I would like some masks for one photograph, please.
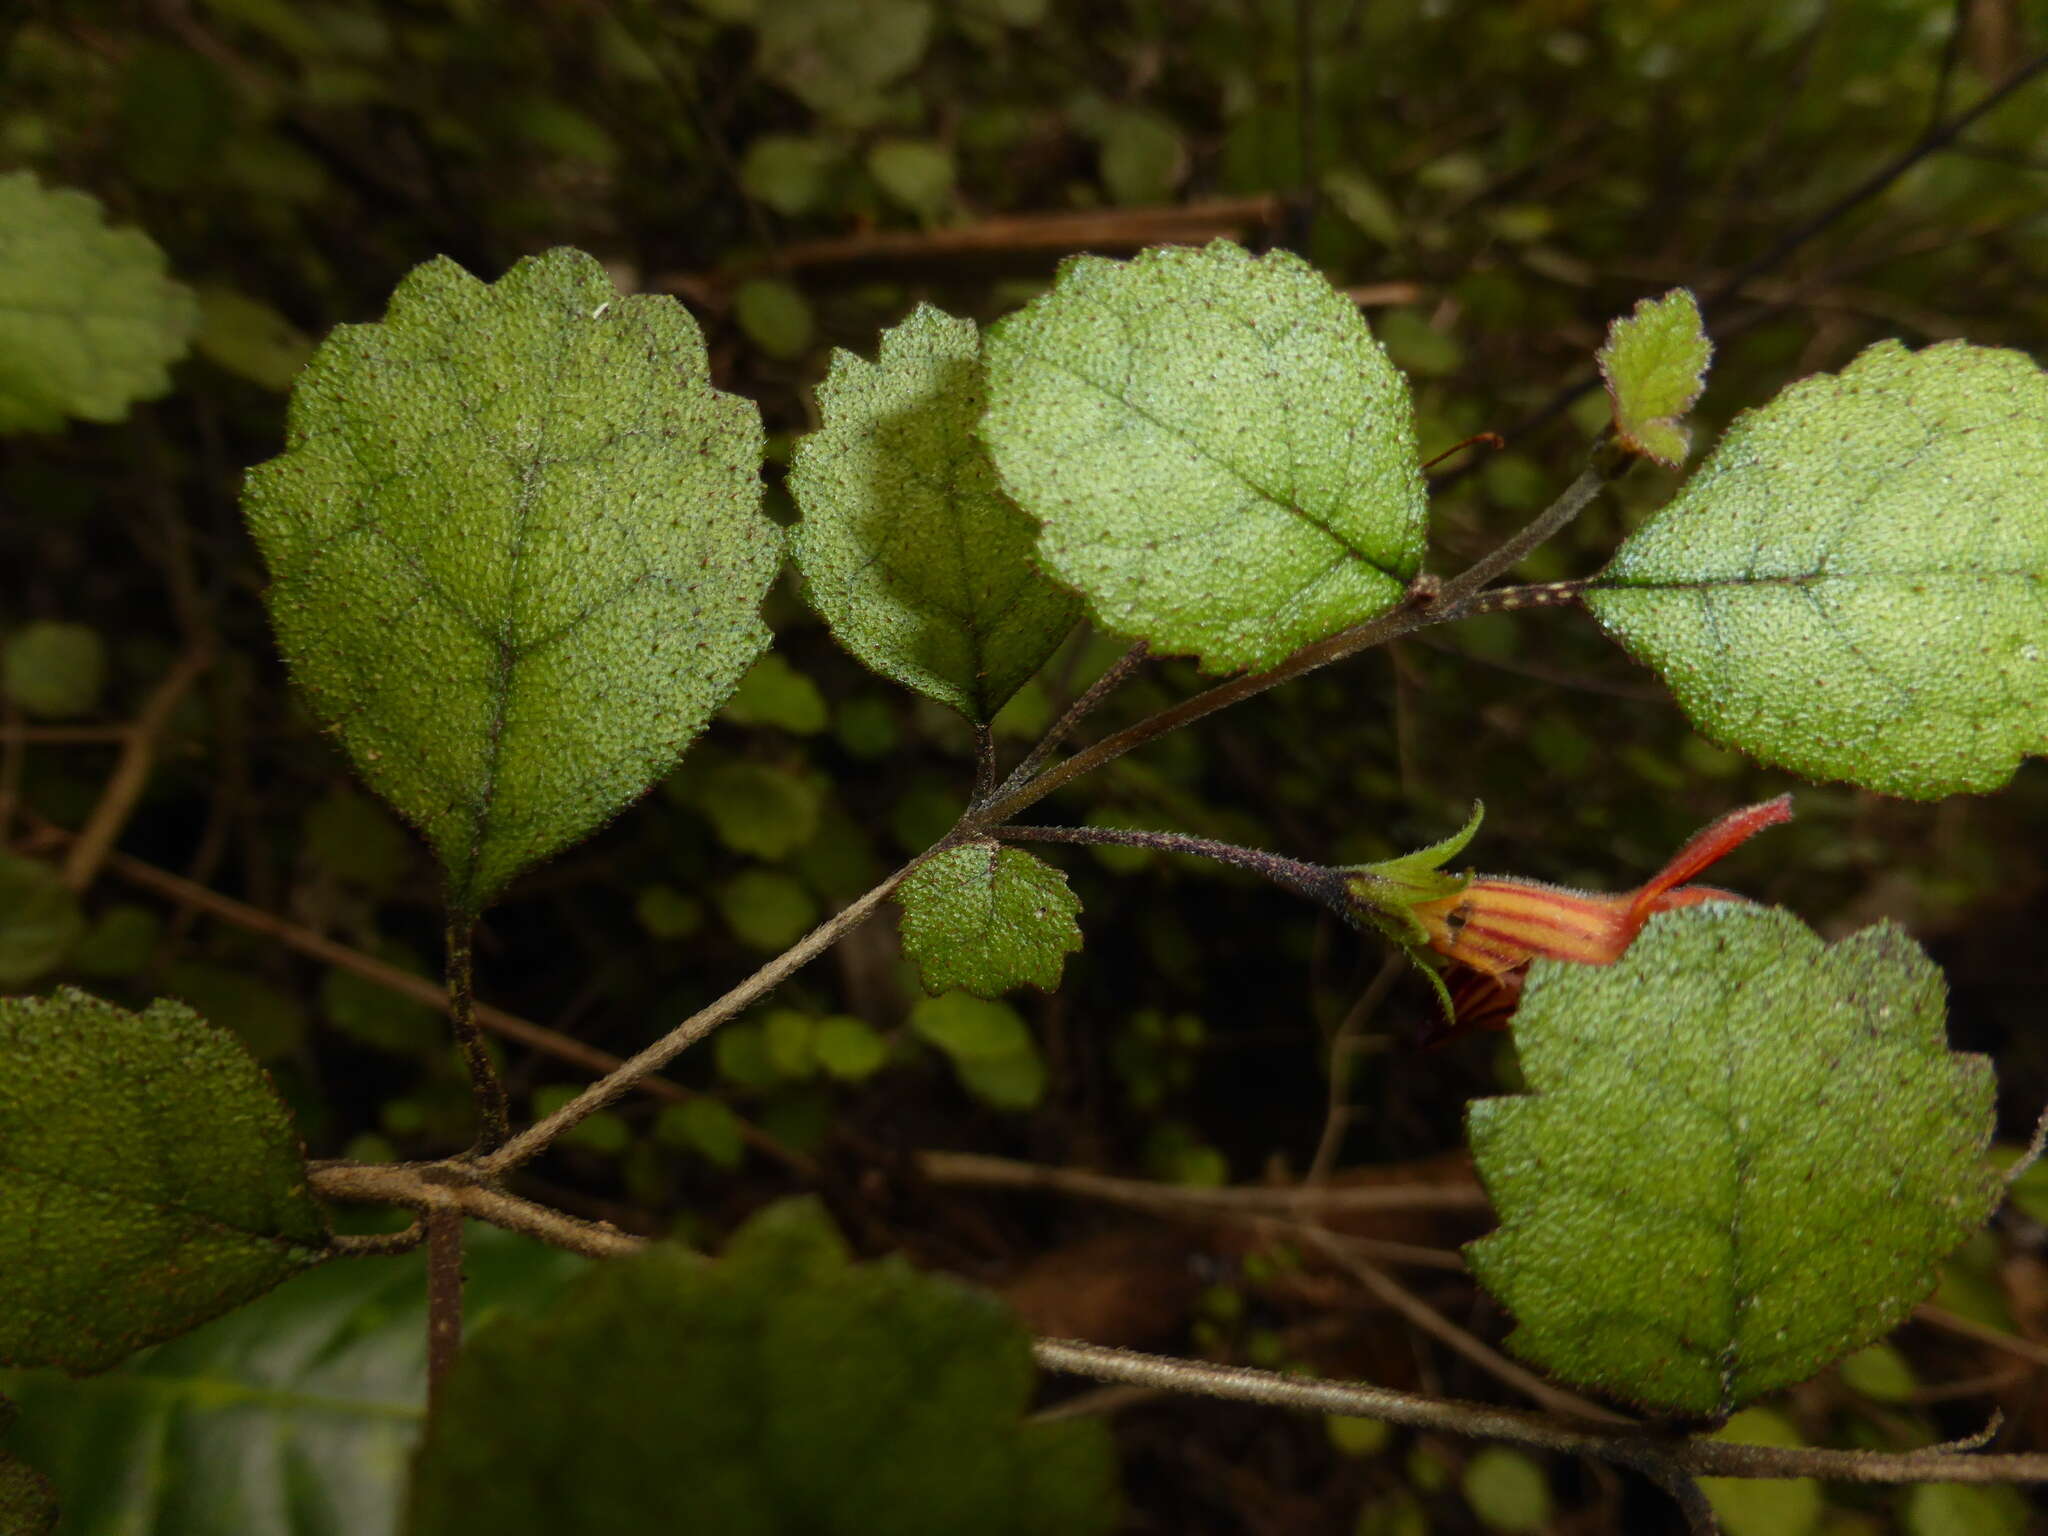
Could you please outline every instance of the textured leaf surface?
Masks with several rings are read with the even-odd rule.
[[[100,203],[79,191],[45,189],[27,172],[0,176],[0,432],[57,430],[67,417],[107,423],[124,418],[132,402],[168,393],[170,365],[185,353],[198,321],[198,304],[190,291],[167,276],[164,252],[141,230],[107,227]]]
[[[986,723],[1049,656],[1079,617],[1073,595],[1043,578],[1031,564],[1036,527],[1004,493],[975,430],[985,404],[980,342],[974,323],[923,305],[883,336],[876,364],[840,350],[817,394],[823,426],[798,445],[787,482],[804,515],[792,543],[814,602],[842,643],[871,668]]]
[[[49,999],[0,999],[0,1363],[98,1371],[141,1346],[176,1335],[264,1292],[325,1254],[325,1219],[305,1188],[302,1153],[290,1121],[260,1070],[231,1038],[178,1003],[160,1001],[138,1015],[69,988]]]
[[[1422,561],[1426,507],[1408,388],[1352,303],[1302,260],[1282,251],[1257,259],[1222,240],[1204,249],[1158,248],[1125,263],[1084,256],[1066,264],[1054,289],[992,330],[987,347],[990,407],[982,429],[1010,494],[1044,525],[1038,549],[1047,572],[1084,593],[1102,625],[1166,652],[1195,654],[1211,672],[1270,666],[1293,650],[1391,608]]]
[[[336,1261],[288,1281],[260,1300],[98,1376],[74,1381],[52,1371],[0,1373],[0,1389],[19,1400],[22,1418],[0,1441],[46,1471],[58,1487],[67,1532],[150,1532],[162,1536],[391,1536],[397,1529],[408,1459],[425,1419],[425,1256],[417,1252],[402,1257]],[[464,1241],[465,1305],[471,1327],[503,1311],[533,1311],[548,1303],[588,1262],[492,1228],[470,1224]]]
[[[1631,316],[1615,320],[1596,358],[1612,404],[1616,431],[1624,447],[1672,467],[1682,463],[1690,446],[1690,434],[1678,422],[1693,407],[1704,387],[1705,374],[1712,352],[1694,295],[1681,287],[1658,300],[1640,300]]]
[[[2023,354],[1947,342],[1913,354],[1889,341],[1870,348],[1838,376],[1817,376],[1792,385],[1767,406],[1740,417],[1678,496],[1631,537],[1586,597],[1593,612],[1636,656],[1660,672],[1701,731],[1770,763],[1919,800],[1999,787],[2025,755],[2048,751],[2048,378]]]
[[[415,1536],[555,1534],[570,1510],[578,1530],[631,1532],[685,1529],[734,1536],[801,1531],[817,1536],[1083,1535],[1115,1527],[1110,1441],[1099,1423],[1021,1424],[1033,1382],[1028,1334],[996,1300],[893,1260],[854,1266],[814,1204],[798,1201],[757,1216],[714,1264],[667,1244],[597,1268],[542,1319],[508,1319],[475,1335],[455,1370],[418,1462],[408,1529]]]
[[[1075,920],[1081,906],[1062,872],[1029,853],[979,839],[930,859],[897,890],[903,912],[902,937],[906,954],[918,963],[925,988],[936,994],[957,986],[987,999],[1024,984],[1051,991],[1058,987],[1066,954],[1080,950],[1083,937]]]
[[[244,506],[274,578],[268,601],[285,652],[318,717],[343,740],[363,777],[427,835],[447,867],[452,904],[473,913],[518,870],[585,835],[670,768],[768,642],[757,606],[779,563],[780,534],[759,510],[762,435],[754,406],[710,388],[702,336],[686,311],[668,297],[619,298],[596,261],[571,250],[523,260],[497,284],[484,285],[444,259],[420,267],[398,287],[384,323],[340,328],[321,346],[293,394],[288,453],[250,472]]]
[[[1470,1142],[1502,1227],[1466,1249],[1478,1278],[1517,1318],[1511,1348],[1561,1377],[1662,1409],[1718,1416],[1886,1333],[1934,1288],[1937,1263],[1986,1221],[2002,1195],[2002,1181],[1983,1155],[1992,1129],[1993,1078],[1987,1059],[1948,1051],[1941,974],[1902,932],[1885,924],[1829,947],[1786,912],[1714,902],[1654,918],[1619,963],[1608,967],[1537,961],[1514,1024],[1530,1095],[1477,1101],[1469,1111]]]

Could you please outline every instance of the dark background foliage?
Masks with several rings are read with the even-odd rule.
[[[0,8],[0,165],[87,190],[161,241],[207,317],[175,393],[120,424],[0,443],[0,639],[39,618],[90,625],[112,662],[94,711],[58,725],[10,709],[0,730],[0,831],[18,851],[51,854],[105,794],[115,741],[177,657],[214,635],[219,659],[172,720],[142,801],[87,905],[89,936],[51,973],[133,1003],[168,992],[242,1032],[293,1103],[314,1155],[439,1155],[467,1134],[466,1089],[437,1017],[279,940],[276,924],[431,973],[440,929],[435,871],[295,708],[267,631],[235,498],[241,468],[277,452],[290,373],[329,326],[371,319],[412,264],[445,253],[484,276],[557,243],[595,252],[626,286],[678,293],[703,323],[719,384],[761,404],[776,482],[833,345],[864,351],[920,298],[988,320],[1041,291],[1061,254],[1221,236],[1303,250],[1355,295],[1416,387],[1425,455],[1490,429],[1509,446],[1445,464],[1435,505],[1436,566],[1455,570],[1568,481],[1605,401],[1575,389],[1609,318],[1678,283],[1703,295],[1719,350],[1696,441],[1798,375],[1838,367],[1876,338],[2048,346],[2048,86],[2027,87],[1867,197],[1841,200],[2048,47],[2048,18],[2024,0],[1728,0],[1617,5],[1584,0],[544,0],[15,0]],[[931,1182],[915,1155],[946,1148],[1181,1182],[1302,1174],[1329,1106],[1327,1041],[1381,967],[1381,954],[1293,897],[1222,870],[1125,850],[1065,851],[1088,941],[1057,995],[1016,997],[1046,1071],[1029,1111],[986,1103],[905,1022],[921,992],[900,963],[892,921],[869,925],[673,1074],[717,1108],[640,1098],[588,1124],[525,1178],[531,1193],[634,1230],[714,1239],[774,1193],[819,1189],[861,1249],[908,1253],[1008,1291],[1040,1329],[1516,1402],[1516,1393],[1269,1229],[1159,1225],[1104,1206]],[[1791,786],[1799,816],[1715,875],[1836,935],[1892,916],[1949,968],[1956,1044],[1998,1057],[2006,1139],[2021,1141],[2048,1089],[2041,997],[2048,778],[2029,766],[2003,795],[1920,806],[1772,775],[1692,734],[1658,685],[1572,612],[1481,619],[1322,673],[1121,761],[1047,806],[1054,819],[1179,829],[1342,863],[1440,837],[1484,798],[1478,867],[1611,889],[1641,880],[1693,827]],[[628,1054],[945,829],[969,786],[972,743],[959,721],[862,671],[784,583],[770,602],[778,653],[670,782],[599,836],[518,883],[479,936],[480,992],[530,1021]],[[1147,1403],[1118,1414],[1134,1530],[1340,1532],[1426,1508],[1431,1530],[1480,1529],[1457,1475],[1471,1448],[1407,1434],[1342,1445],[1318,1423],[1214,1404]],[[1370,1016],[1354,1061],[1339,1167],[1399,1180],[1457,1177],[1463,1102],[1515,1080],[1502,1036],[1416,1050],[1428,996],[1404,980]],[[2010,1446],[2042,1444],[2048,1409],[2012,1350],[1913,1324],[1897,1340],[1916,1385],[1882,1405],[1830,1373],[1781,1405],[1817,1441],[1903,1445],[1976,1428],[1996,1401]],[[2006,1337],[2048,1338],[2042,1226],[2015,1213],[1953,1265],[1942,1303]],[[1645,467],[1522,569],[1529,580],[1585,574],[1680,478]],[[1651,1529],[1656,1500],[1578,1467],[1551,1469],[1560,1530]],[[998,722],[1011,756],[1120,646],[1080,636]],[[887,1064],[841,1077],[817,1061],[815,1020],[844,1014],[886,1037]],[[514,1043],[504,1057],[519,1108],[548,1107],[587,1069]],[[1414,1292],[1485,1338],[1504,1327],[1458,1273],[1401,1270]],[[1103,715],[1117,725],[1197,685],[1191,667],[1162,664]],[[1834,1530],[1913,1520],[1902,1494],[1835,1494]],[[1472,1227],[1421,1215],[1359,1234],[1445,1250]],[[150,868],[245,904],[224,916]]]

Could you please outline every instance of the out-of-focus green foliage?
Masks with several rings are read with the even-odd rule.
[[[1028,1536],[1075,1536],[1114,1529],[1117,1515],[1108,1436],[1098,1422],[1022,1425],[1032,1378],[1028,1335],[997,1301],[894,1259],[855,1267],[820,1209],[792,1203],[754,1217],[714,1265],[671,1245],[601,1266],[538,1319],[505,1319],[468,1345],[422,1448],[406,1529],[418,1536],[489,1529],[515,1536],[559,1529],[554,1510],[572,1509],[581,1523],[625,1532],[675,1522],[735,1534],[792,1530],[887,1536],[979,1530]]]

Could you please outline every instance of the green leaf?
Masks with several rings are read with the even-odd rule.
[[[665,1106],[656,1120],[655,1135],[664,1144],[698,1154],[717,1167],[727,1171],[737,1169],[745,1157],[742,1123],[737,1114],[716,1097],[700,1096],[682,1103]]]
[[[721,842],[735,851],[778,860],[810,841],[817,831],[825,790],[822,779],[809,772],[733,758],[714,763],[692,787],[691,801],[708,817]]]
[[[1712,902],[1656,917],[1615,966],[1536,962],[1515,1021],[1516,1043],[1532,1094],[1474,1102],[1468,1115],[1473,1154],[1503,1224],[1465,1250],[1477,1276],[1518,1320],[1510,1347],[1558,1376],[1660,1409],[1717,1417],[1885,1334],[1934,1288],[1937,1264],[1989,1218],[2004,1189],[1984,1154],[1992,1128],[1993,1080],[1988,1060],[1947,1050],[1942,975],[1901,931],[1883,924],[1829,947],[1786,912]]]
[[[873,669],[986,723],[1044,662],[1073,626],[1079,607],[1071,595],[1040,576],[1031,563],[1035,528],[1003,491],[974,430],[986,401],[975,325],[922,304],[903,323],[884,333],[876,364],[839,350],[817,395],[823,426],[798,444],[787,483],[804,515],[793,536],[794,553],[814,603],[842,644]]]
[[[1876,1401],[1902,1403],[1911,1401],[1919,1385],[1910,1365],[1900,1352],[1888,1344],[1878,1342],[1844,1358],[1839,1366],[1842,1382],[1852,1390]]]
[[[1110,1442],[1100,1423],[1023,1424],[1033,1381],[1028,1333],[999,1301],[944,1277],[920,1274],[899,1258],[855,1266],[813,1201],[772,1207],[742,1230],[715,1264],[669,1244],[597,1267],[541,1319],[506,1319],[474,1336],[454,1369],[416,1465],[409,1536],[556,1536],[569,1509],[579,1530],[629,1532],[686,1529],[735,1536],[801,1531],[817,1536],[1081,1536],[1113,1530],[1117,1516]]]
[[[29,716],[62,719],[90,714],[97,708],[107,680],[106,646],[96,630],[81,624],[42,620],[25,626],[8,638],[0,659],[0,690]]]
[[[943,213],[951,201],[956,172],[952,152],[944,143],[921,139],[883,139],[868,149],[865,159],[866,169],[887,197],[928,222]]]
[[[664,940],[687,938],[701,927],[704,917],[703,904],[695,897],[663,882],[642,889],[635,900],[635,914],[642,927],[653,937]]]
[[[296,996],[244,971],[204,961],[182,960],[167,967],[163,974],[163,992],[187,1005],[213,1026],[230,1032],[258,1061],[272,1061],[294,1052],[305,1039],[309,1019]]]
[[[32,1467],[0,1451],[0,1531],[7,1536],[48,1536],[55,1531],[60,1512],[54,1486]]]
[[[1713,348],[1705,333],[1696,299],[1688,289],[1678,288],[1657,300],[1639,300],[1632,315],[1612,321],[1605,344],[1596,355],[1611,402],[1616,433],[1623,448],[1671,467],[1683,463],[1690,446],[1690,434],[1679,422],[1699,399]]]
[[[776,727],[796,734],[817,734],[829,723],[828,707],[816,684],[772,650],[748,671],[721,712],[722,718],[739,725]]]
[[[103,911],[69,952],[68,967],[77,974],[98,978],[120,979],[138,974],[150,961],[162,936],[162,921],[152,909],[131,904],[118,904]],[[4,972],[4,962],[0,962],[0,972]]]
[[[959,987],[988,999],[1025,984],[1050,992],[1058,987],[1067,954],[1081,949],[1081,933],[1075,919],[1081,907],[1062,872],[1029,853],[982,839],[950,850],[926,862],[900,886],[895,896],[903,910],[902,937],[905,953],[918,963],[925,988],[935,994]]]
[[[379,896],[395,891],[414,863],[416,844],[380,805],[350,788],[338,788],[325,795],[306,813],[301,848],[307,858],[321,871]]]
[[[52,1371],[0,1373],[0,1388],[19,1399],[22,1418],[0,1441],[46,1470],[59,1490],[68,1532],[149,1532],[156,1536],[369,1536],[396,1531],[407,1462],[425,1419],[426,1290],[424,1254],[335,1261],[285,1282],[267,1296],[101,1375],[77,1382]],[[587,1261],[474,1222],[464,1229],[465,1308],[472,1328],[503,1312],[538,1310],[588,1266]]]
[[[1113,202],[1128,205],[1166,203],[1188,173],[1189,157],[1185,140],[1172,120],[1157,113],[1140,109],[1117,109],[1106,115],[1096,136],[1100,142],[1100,174]]]
[[[333,1027],[361,1043],[395,1054],[432,1057],[447,1049],[447,1028],[438,1010],[342,967],[330,967],[322,977],[319,990],[321,1012]],[[377,958],[422,977],[428,974],[417,952],[401,942],[381,939],[372,948]]]
[[[1085,256],[1066,263],[1053,289],[992,330],[988,344],[989,408],[982,430],[1009,493],[1044,524],[1038,551],[1046,572],[1083,592],[1103,627],[1147,641],[1159,652],[1195,654],[1210,672],[1269,667],[1303,645],[1375,616],[1396,604],[1423,557],[1426,502],[1407,387],[1353,304],[1301,259],[1282,251],[1258,259],[1220,240],[1205,249],[1160,248],[1123,263]]]
[[[768,642],[757,607],[779,564],[780,534],[759,510],[762,437],[755,407],[710,388],[701,333],[680,304],[661,296],[619,297],[595,260],[563,249],[521,262],[490,286],[443,259],[418,268],[399,286],[383,323],[340,328],[324,342],[293,392],[288,453],[250,472],[243,503],[274,579],[268,600],[284,651],[316,715],[344,742],[364,778],[427,835],[447,868],[451,906],[472,916],[519,870],[586,835],[668,770]]]
[[[716,891],[716,902],[730,929],[743,941],[762,952],[777,953],[797,941],[817,920],[817,904],[800,882],[778,871],[756,868],[743,871]]]
[[[1908,1536],[2020,1536],[2030,1528],[2027,1501],[2017,1489],[2000,1486],[1983,1487],[1959,1484],[1924,1484],[1913,1488],[1905,1498],[1902,1525]]]
[[[871,1076],[887,1062],[889,1045],[882,1036],[863,1020],[848,1015],[835,1015],[819,1020],[813,1042],[813,1052],[818,1063],[828,1074],[845,1081],[862,1081]]]
[[[807,213],[825,204],[834,189],[835,175],[847,152],[838,140],[771,134],[752,140],[741,163],[740,184],[747,193],[786,217]]]
[[[783,279],[757,278],[741,283],[733,295],[733,316],[749,339],[770,357],[789,361],[803,355],[811,345],[815,328],[811,308],[802,291]]]
[[[1036,1106],[1044,1096],[1046,1071],[1034,1039],[1020,1016],[1006,1004],[982,1000],[962,991],[918,1001],[908,1018],[914,1032],[947,1055],[965,1088],[985,1103],[1003,1110],[1025,1110]]]
[[[107,227],[100,203],[79,191],[43,189],[29,172],[0,175],[0,431],[57,431],[67,416],[100,423],[121,420],[134,401],[159,397],[171,388],[169,368],[186,350],[199,318],[193,294],[167,276],[165,254],[140,230]]]
[[[195,346],[202,356],[228,372],[270,390],[288,391],[314,349],[310,339],[272,306],[233,289],[209,284],[198,291],[201,320]]]
[[[325,1217],[305,1189],[303,1155],[290,1122],[260,1070],[228,1036],[179,1004],[162,1000],[136,1015],[70,988],[49,999],[0,999],[0,1365],[56,1365],[75,1372],[102,1370],[143,1345],[173,1336],[257,1296],[326,1255]]]
[[[1586,596],[1593,613],[1636,656],[1660,672],[1701,732],[1777,766],[1920,800],[1995,789],[2009,779],[2022,756],[2048,747],[2048,387],[2048,379],[2025,355],[1949,342],[1913,354],[1891,341],[1868,349],[1840,375],[1808,378],[1737,421],[1676,498],[1630,538]]]
[[[1818,1529],[1825,1506],[1821,1486],[1812,1479],[1701,1478],[1698,1483],[1728,1536],[1806,1536]],[[1806,1444],[1795,1425],[1780,1412],[1760,1406],[1736,1414],[1713,1438],[1738,1443],[1791,1448]]]
[[[1554,1502],[1543,1467],[1527,1454],[1502,1446],[1487,1446],[1475,1452],[1462,1470],[1461,1488],[1468,1504],[1488,1530],[1516,1533],[1548,1530],[1554,1513]]]
[[[864,0],[857,6],[841,0],[778,0],[759,28],[755,66],[763,76],[784,88],[827,119],[857,126],[874,122],[884,111],[883,89],[911,70],[924,55],[932,28],[933,10],[928,0]]]
[[[84,934],[85,922],[76,897],[53,868],[43,862],[0,851],[0,989],[21,989],[58,966]]]

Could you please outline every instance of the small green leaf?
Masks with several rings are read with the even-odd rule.
[[[815,604],[841,642],[869,667],[985,723],[1041,666],[1073,626],[1079,608],[1072,596],[1037,573],[1031,562],[1035,528],[1002,490],[975,432],[985,399],[976,326],[924,305],[884,335],[876,364],[840,350],[817,396],[824,425],[797,445],[788,484],[804,515],[793,536],[794,553]]]
[[[721,717],[737,725],[774,727],[796,734],[817,734],[830,722],[826,702],[815,684],[774,651],[764,656],[746,673],[721,712]]]
[[[189,1536],[380,1536],[397,1530],[407,1463],[426,1416],[426,1293],[424,1252],[401,1256],[334,1261],[285,1282],[268,1295],[94,1378],[76,1382],[55,1371],[0,1372],[0,1389],[19,1399],[22,1417],[0,1441],[46,1471],[59,1490],[67,1531]],[[472,1328],[506,1311],[534,1311],[556,1296],[589,1262],[474,1222],[464,1233],[465,1311]]]
[[[435,1056],[447,1048],[447,1029],[438,1010],[342,967],[330,967],[321,980],[319,994],[322,1014],[336,1030],[374,1048],[401,1055]],[[428,973],[418,953],[399,941],[380,940],[373,946],[377,958],[423,978]]]
[[[1701,732],[1777,766],[1920,800],[1999,788],[2025,755],[2048,750],[2048,377],[2023,354],[1945,342],[1914,354],[1888,341],[1870,348],[1839,375],[1807,378],[1736,422],[1675,499],[1631,537],[1586,595],[1591,611],[1632,653],[1661,673]]]
[[[395,891],[415,862],[417,845],[379,804],[346,786],[329,792],[306,813],[302,845],[306,857],[322,872],[379,896]]]
[[[914,1032],[946,1054],[965,1087],[978,1098],[998,1109],[1021,1110],[1032,1108],[1042,1099],[1046,1085],[1045,1067],[1035,1041],[1019,1015],[1009,1006],[976,998],[964,992],[953,992],[920,1001],[910,1011],[909,1022]]]
[[[85,922],[76,897],[53,868],[40,861],[0,851],[0,989],[18,990],[59,966],[84,933]]]
[[[742,283],[733,295],[733,316],[747,337],[770,357],[789,361],[801,356],[810,348],[815,328],[811,307],[801,290],[783,279],[757,278]]]
[[[1812,1479],[1701,1478],[1698,1483],[1728,1536],[1808,1536],[1818,1529],[1825,1508],[1821,1486]],[[1792,1448],[1806,1444],[1794,1424],[1782,1414],[1764,1406],[1737,1413],[1713,1438],[1737,1443]]]
[[[656,1120],[655,1135],[666,1145],[696,1153],[720,1169],[730,1171],[739,1167],[744,1158],[742,1123],[738,1115],[719,1099],[701,1095],[682,1103],[665,1106]]]
[[[719,888],[715,896],[722,915],[736,936],[755,948],[768,953],[778,953],[799,939],[817,920],[817,904],[805,888],[792,877],[773,870],[754,868],[742,872]]]
[[[1939,1483],[1918,1485],[1905,1497],[1902,1524],[1909,1536],[2022,1536],[2029,1528],[2028,1506],[2024,1497],[2016,1488],[1997,1486],[1988,1487]]]
[[[1100,174],[1112,200],[1122,205],[1167,203],[1187,174],[1190,159],[1184,137],[1171,119],[1143,109],[1118,109],[1106,115],[1096,135],[1100,143]]]
[[[713,763],[692,786],[691,801],[708,817],[720,841],[735,851],[772,860],[782,858],[810,841],[817,831],[825,792],[823,780],[807,771],[733,758]]]
[[[159,397],[172,387],[168,368],[185,353],[199,316],[193,294],[167,276],[165,254],[140,230],[107,227],[100,203],[80,191],[43,189],[32,174],[19,172],[0,176],[0,431],[57,431],[68,417],[97,422],[120,421],[134,401]]]
[[[578,1530],[630,1532],[680,1529],[743,1536],[802,1531],[817,1536],[1106,1536],[1118,1519],[1110,1441],[1100,1423],[1023,1424],[1032,1386],[1029,1334],[998,1301],[943,1277],[918,1273],[899,1258],[855,1266],[813,1202],[793,1202],[758,1215],[713,1263],[669,1244],[599,1266],[540,1319],[506,1318],[465,1345],[417,1461],[407,1529],[411,1536],[555,1536],[568,1509]]]
[[[1671,467],[1682,463],[1690,447],[1690,434],[1679,422],[1693,407],[1703,389],[1713,347],[1705,334],[1697,302],[1690,291],[1679,287],[1657,300],[1640,300],[1631,316],[1614,320],[1596,358],[1611,401],[1616,432],[1623,448]]]
[[[272,1061],[296,1051],[306,1036],[308,1019],[296,996],[244,971],[201,960],[181,960],[167,967],[163,975],[163,992],[187,1005],[214,1027],[229,1031],[258,1061]]]
[[[835,139],[769,134],[751,141],[741,164],[740,180],[745,192],[787,217],[810,212],[825,204],[833,191],[835,174],[846,155],[844,147]]]
[[[1516,1043],[1532,1094],[1474,1102],[1468,1116],[1474,1157],[1503,1224],[1465,1250],[1479,1279],[1517,1318],[1511,1348],[1561,1377],[1664,1410],[1722,1416],[1756,1395],[1796,1382],[1892,1329],[1933,1289],[1938,1263],[1990,1217],[2004,1189],[1984,1154],[1992,1128],[1993,1079],[1987,1060],[1948,1051],[1941,974],[1903,933],[1884,924],[1829,947],[1786,912],[1712,902],[1654,918],[1619,963],[1607,967],[1538,960],[1515,1020]]]
[[[0,999],[0,1365],[56,1365],[76,1373],[103,1369],[144,1345],[174,1336],[255,1297],[326,1255],[325,1218],[305,1188],[303,1156],[289,1120],[260,1070],[228,1036],[179,1004],[161,1000],[137,1015],[70,988],[48,999]]]
[[[0,1532],[7,1536],[49,1536],[55,1529],[60,1510],[56,1492],[52,1483],[32,1466],[0,1449]],[[0,1436],[4,1436],[15,1417],[14,1406],[0,1398]]]
[[[1463,1469],[1460,1488],[1476,1516],[1490,1530],[1513,1533],[1539,1532],[1548,1529],[1554,1513],[1554,1502],[1543,1467],[1528,1455],[1504,1446],[1486,1446],[1475,1452]]]
[[[696,898],[665,883],[659,883],[642,888],[635,900],[635,914],[642,927],[654,938],[669,940],[689,937],[701,927],[704,916],[703,903]]]
[[[63,719],[90,714],[97,708],[107,680],[106,646],[96,631],[82,624],[43,621],[29,624],[9,637],[0,656],[0,690],[25,713],[40,718]]]
[[[869,149],[864,161],[870,175],[890,199],[928,222],[943,213],[951,201],[956,169],[950,148],[936,141],[917,139],[883,139]]]
[[[830,1075],[845,1081],[861,1081],[870,1077],[886,1063],[888,1055],[887,1041],[864,1020],[846,1015],[835,1015],[819,1020],[813,1042],[813,1051],[819,1065]]]
[[[1125,263],[1084,256],[1067,263],[1053,289],[993,329],[988,342],[989,408],[982,429],[1009,493],[1043,524],[1038,553],[1047,572],[1083,592],[1103,627],[1149,642],[1156,651],[1196,655],[1210,672],[1271,666],[1301,646],[1373,617],[1396,604],[1422,561],[1426,505],[1408,389],[1354,305],[1305,262],[1283,251],[1258,259],[1221,240],[1202,250],[1161,247]]]
[[[1082,940],[1076,917],[1081,907],[1062,872],[1031,854],[984,839],[956,847],[926,862],[898,888],[897,899],[903,909],[902,936],[905,953],[918,963],[925,988],[935,994],[959,987],[988,999],[1025,984],[1049,991],[1058,988],[1066,954],[1080,950]]]
[[[208,284],[198,291],[201,321],[195,344],[201,355],[226,371],[269,390],[288,392],[314,349],[310,339],[272,306],[231,288]]]
[[[1839,1367],[1842,1380],[1850,1389],[1876,1401],[1897,1403],[1910,1401],[1918,1386],[1913,1370],[1900,1351],[1880,1341],[1842,1359]]]
[[[496,284],[482,284],[445,259],[418,268],[399,286],[383,323],[340,328],[322,344],[293,393],[287,454],[249,472],[243,503],[274,580],[268,600],[284,651],[316,715],[342,740],[365,779],[426,834],[446,865],[452,907],[472,916],[519,870],[587,834],[669,769],[768,642],[757,608],[779,564],[780,534],[759,510],[762,437],[755,407],[711,388],[702,338],[686,311],[665,296],[618,297],[600,265],[574,250],[524,259]]]

